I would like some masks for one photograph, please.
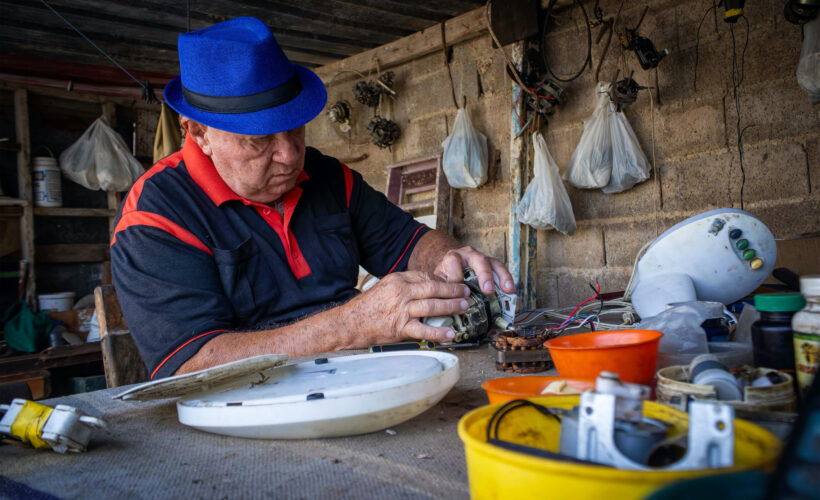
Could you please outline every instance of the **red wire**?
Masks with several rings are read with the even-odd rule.
[[[600,286],[598,282],[596,282],[596,295],[585,300],[578,304],[569,316],[571,318],[575,316],[575,314],[580,307],[589,302],[596,299],[600,296]]]

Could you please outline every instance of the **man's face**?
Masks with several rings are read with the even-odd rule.
[[[206,155],[210,157],[219,175],[235,193],[249,200],[261,203],[271,203],[293,188],[300,173],[304,167],[305,145],[305,126],[288,131],[264,136],[253,136],[232,133],[189,122],[188,131]]]

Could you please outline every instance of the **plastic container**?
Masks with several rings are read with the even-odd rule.
[[[719,362],[715,356],[710,354],[702,354],[693,359],[689,367],[689,378],[691,382],[697,385],[711,386],[715,389],[718,400],[726,401],[729,400],[740,400],[742,396],[740,385],[734,377],[723,364]]]
[[[811,384],[820,362],[820,275],[800,277],[801,291],[806,300],[806,306],[794,315],[792,322],[796,374],[801,397],[803,397]]]
[[[760,312],[760,318],[751,325],[751,333],[753,345],[754,366],[761,366],[781,370],[795,370],[793,334],[791,323],[794,313],[805,306],[805,300],[801,294],[797,293],[755,294],[754,301],[755,308]]]
[[[512,400],[536,397],[554,397],[567,395],[549,394],[542,394],[543,390],[552,383],[558,381],[565,381],[567,386],[578,390],[582,392],[595,387],[595,379],[581,379],[550,376],[521,376],[519,377],[508,377],[489,380],[483,383],[481,387],[486,391],[490,404],[505,403]]]
[[[752,346],[739,342],[728,341],[730,342],[708,342],[708,353],[714,355],[722,363],[730,369],[738,368],[744,365],[753,363]],[[704,353],[692,353],[682,354],[661,352],[658,356],[658,360],[657,365],[659,369],[671,366],[684,365],[688,365],[697,356]]]
[[[61,172],[56,159],[52,157],[34,157],[32,161],[32,168],[34,195],[34,202],[35,206],[46,207],[62,207]]]
[[[646,330],[623,330],[615,331],[585,333],[551,339],[544,344],[549,350],[560,377],[594,379],[603,371],[618,373],[622,381],[644,384],[650,384],[654,378],[660,338],[664,335],[659,331]]]
[[[61,293],[43,294],[38,295],[38,301],[40,312],[58,312],[71,310],[74,304],[75,292],[59,292]]]
[[[563,498],[576,500],[608,498],[622,500],[639,499],[667,484],[703,476],[773,466],[780,450],[780,440],[763,428],[742,420],[735,420],[735,466],[730,468],[677,471],[645,471],[621,470],[609,467],[573,463],[565,461],[536,457],[486,444],[486,430],[488,421],[500,405],[492,405],[473,410],[461,419],[458,426],[459,435],[465,445],[471,499],[476,500],[486,499]],[[522,408],[506,416],[499,430],[499,437],[504,440],[557,452],[559,444],[559,423],[554,419],[545,417],[532,408]],[[688,425],[688,418],[685,413],[659,403],[644,402],[644,416],[674,424],[670,434],[683,431]],[[568,409],[578,405],[579,397],[533,398],[534,402],[550,407]]]

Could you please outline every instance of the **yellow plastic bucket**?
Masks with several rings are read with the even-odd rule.
[[[735,420],[735,466],[727,469],[707,469],[684,471],[634,471],[574,463],[537,457],[500,448],[486,443],[486,429],[488,421],[501,405],[491,405],[478,408],[465,415],[459,422],[458,433],[464,443],[471,495],[474,500],[481,499],[571,498],[575,500],[608,498],[615,499],[641,499],[660,487],[671,483],[712,474],[741,471],[756,468],[771,468],[777,459],[781,445],[777,437],[760,427],[742,420]],[[560,424],[528,407],[514,410],[505,416],[499,428],[498,439],[558,452]],[[644,416],[673,424],[672,433],[688,429],[688,414],[659,403],[644,402]],[[579,404],[579,396],[563,396],[530,399],[535,402],[548,407],[569,409]]]

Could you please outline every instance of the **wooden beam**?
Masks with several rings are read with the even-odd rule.
[[[36,207],[34,210],[34,214],[40,216],[82,217],[111,217],[116,215],[116,211],[110,209],[98,208],[84,208],[62,207]]]
[[[38,261],[54,263],[103,262],[109,258],[109,248],[108,244],[102,243],[97,244],[60,244],[38,245],[37,248]]]
[[[378,60],[380,67],[384,69],[395,66],[442,49],[441,27],[437,24],[431,27],[381,46],[333,63],[318,68],[314,70],[326,84],[339,72],[345,70],[353,70],[366,73],[373,68],[374,60]],[[486,16],[484,7],[480,7],[445,22],[445,32],[448,45],[453,45],[473,39],[483,34],[486,30]],[[336,81],[343,81],[351,78],[340,78]]]
[[[20,221],[20,229],[21,251],[24,260],[28,261],[28,268],[31,272],[28,279],[25,292],[25,300],[31,305],[34,300],[36,289],[33,270],[35,262],[33,206],[33,193],[32,176],[30,164],[30,135],[27,91],[23,89],[14,90],[14,107],[16,142],[21,146],[17,154],[17,170],[19,198],[26,201]]]
[[[109,101],[114,102],[121,106],[131,108],[137,108],[156,109],[159,103],[148,104],[135,97],[130,98],[126,97],[120,97],[97,94],[74,90],[70,91],[66,90],[66,84],[69,82],[61,82],[57,80],[45,79],[46,81],[39,83],[23,83],[16,81],[3,80],[2,74],[0,74],[0,90],[14,91],[20,89],[26,89],[29,93],[44,96],[77,101],[95,103],[101,103],[105,101]],[[155,89],[158,98],[162,99],[162,90]]]

